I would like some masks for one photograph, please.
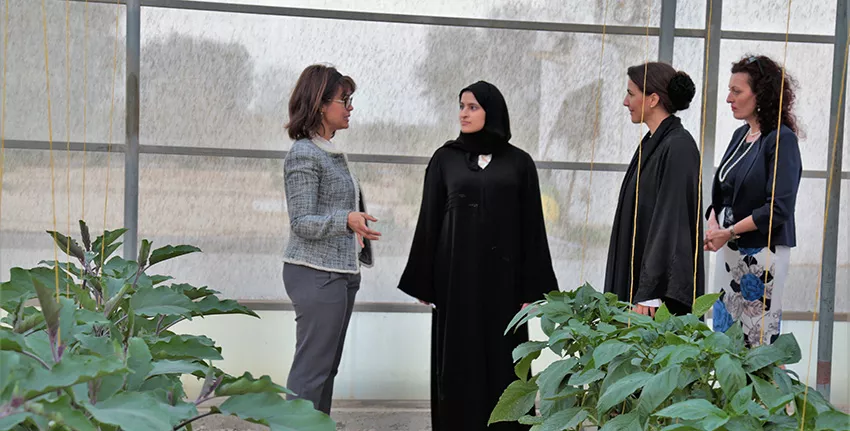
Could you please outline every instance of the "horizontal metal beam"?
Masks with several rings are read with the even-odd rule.
[[[287,151],[226,148],[194,147],[152,145],[139,145],[139,154],[149,154],[183,156],[244,158],[253,159],[277,159],[281,160],[286,157]],[[372,154],[348,154],[349,161],[363,163],[426,165],[430,157],[417,156]],[[535,161],[538,169],[582,171],[591,171],[591,164],[587,162],[544,161]],[[50,145],[48,141],[13,140],[6,140],[6,148],[11,149],[40,150],[50,150]],[[114,144],[110,146],[104,143],[87,143],[85,147],[88,152],[104,152],[108,150],[114,153],[123,153],[125,149],[125,144]],[[629,165],[620,163],[593,163],[593,170],[597,172],[625,172]],[[827,173],[823,170],[807,170],[802,173],[803,178],[812,179],[827,179]],[[71,141],[70,146],[71,151],[83,151],[83,143]],[[65,151],[67,143],[54,143],[54,151]],[[842,180],[850,180],[850,171],[842,171],[841,176]]]
[[[244,14],[370,22],[396,23],[407,24],[516,30],[602,34],[603,28],[602,24],[584,24],[551,22],[527,20],[509,20],[478,18],[467,18],[354,11],[315,9],[189,0],[141,0],[142,7],[146,7]],[[770,41],[785,41],[785,33],[746,32],[742,31],[721,31],[721,38],[735,40]],[[789,42],[833,44],[834,35],[789,34]],[[605,34],[643,36],[648,32],[645,26],[610,26],[604,26]],[[676,29],[674,34],[678,37],[704,38],[706,34],[704,29]],[[89,0],[89,3],[116,4],[114,0]],[[649,27],[649,35],[658,36],[660,32],[658,27]],[[126,0],[119,0],[123,5]]]
[[[416,303],[374,302],[355,302],[353,312],[388,313],[431,313],[431,307]],[[291,301],[281,300],[238,300],[239,303],[255,311],[294,311]],[[790,321],[811,321],[813,312],[787,311],[783,311],[782,316],[783,320]],[[850,321],[850,313],[835,313],[835,320],[847,322]]]

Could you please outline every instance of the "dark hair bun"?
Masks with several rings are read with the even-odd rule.
[[[678,71],[671,80],[668,85],[667,91],[671,101],[676,110],[684,110],[688,108],[695,94],[695,84],[686,72]]]

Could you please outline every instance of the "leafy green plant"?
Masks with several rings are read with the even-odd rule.
[[[0,430],[24,430],[47,429],[152,431],[191,429],[193,421],[211,414],[231,415],[278,430],[334,431],[334,421],[304,400],[286,401],[281,394],[290,392],[266,376],[255,378],[249,373],[234,377],[211,365],[213,360],[222,360],[221,350],[209,336],[174,333],[174,324],[197,317],[227,314],[257,315],[235,301],[218,298],[216,290],[184,284],[167,283],[173,278],[149,272],[156,264],[201,250],[189,245],[166,246],[152,250],[152,243],[143,239],[136,262],[111,255],[122,245],[118,241],[126,230],[107,231],[92,242],[86,224],[80,220],[83,246],[61,233],[49,232],[63,252],[69,254],[68,262],[45,261],[30,269],[12,268],[9,281],[0,284],[0,305],[7,313],[0,326]],[[204,382],[197,399],[188,399],[180,377],[191,374]],[[216,397],[224,401],[199,414],[198,408]]]
[[[518,379],[505,390],[491,415],[490,422],[515,421],[533,426],[532,431],[577,430],[587,423],[601,427],[601,431],[618,430],[704,430],[850,430],[850,417],[834,408],[816,391],[803,385],[793,372],[782,369],[780,365],[797,363],[802,357],[794,335],[782,334],[774,344],[750,349],[745,347],[740,325],[734,326],[725,333],[714,332],[698,318],[709,311],[719,295],[712,294],[697,298],[693,314],[673,317],[664,306],[659,309],[654,319],[631,312],[628,304],[618,301],[615,295],[598,293],[589,284],[571,292],[554,292],[517,314],[509,326],[508,331],[538,316],[547,340],[525,342],[513,351]],[[530,378],[528,369],[546,348],[561,358]],[[539,416],[526,415],[535,405],[539,393]],[[785,412],[789,404],[796,407],[792,415]]]

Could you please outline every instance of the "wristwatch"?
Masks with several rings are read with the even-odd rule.
[[[734,224],[730,226],[728,230],[729,230],[731,236],[730,241],[732,240],[736,240],[741,237],[740,236],[736,234],[734,227]]]

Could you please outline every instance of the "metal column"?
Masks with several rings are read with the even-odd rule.
[[[140,0],[126,0],[126,128],[125,177],[124,212],[124,227],[128,229],[124,237],[123,250],[124,259],[137,259],[139,191],[139,104],[140,38]]]
[[[673,62],[675,24],[677,0],[662,0],[660,26],[659,49],[659,54],[658,61],[670,64]]]
[[[827,176],[832,175],[833,181],[830,189],[828,179],[826,195],[830,204],[824,208],[827,213],[822,261],[822,274],[820,290],[817,377],[817,390],[829,400],[830,393],[833,341],[837,254],[839,223],[841,175],[844,130],[843,105],[839,111],[839,101],[846,92],[846,82],[842,83],[842,73],[846,63],[845,53],[847,42],[850,9],[846,1],[838,1],[837,6],[831,93],[828,162],[832,162],[831,166],[827,166]],[[833,139],[837,140],[834,153],[832,148]]]

